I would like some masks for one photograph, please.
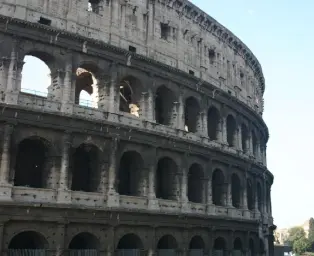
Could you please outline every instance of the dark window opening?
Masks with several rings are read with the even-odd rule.
[[[233,246],[234,251],[238,251],[238,252],[242,253],[243,248],[242,247],[242,242],[240,238],[236,238],[234,241]]]
[[[177,198],[177,185],[178,187],[177,177],[178,169],[176,163],[171,159],[167,157],[164,157],[158,161],[156,175],[156,197],[158,198],[172,200],[176,200]]]
[[[143,165],[143,161],[141,157],[138,153],[133,151],[128,151],[130,152],[125,152],[121,158],[120,163],[118,175],[118,193],[122,195],[136,196],[140,196],[142,193],[141,178],[143,177],[142,172]]]
[[[99,154],[99,150],[95,146],[87,144],[83,144],[77,148],[72,156],[71,167],[70,166],[72,176],[72,180],[71,189],[74,191],[97,192],[98,190],[100,178],[100,173],[98,164]]]
[[[205,248],[205,244],[203,239],[199,236],[194,236],[191,240],[189,244],[189,249],[192,250],[190,249],[194,250],[192,249],[199,250],[204,250]]]
[[[240,208],[241,200],[241,183],[239,178],[238,175],[234,174],[232,176],[232,203],[233,207],[238,208]]]
[[[245,154],[248,150],[248,141],[249,137],[248,130],[246,126],[242,124],[241,129],[241,136],[242,142],[241,140],[242,145],[242,149]]]
[[[253,195],[254,197],[252,184],[250,180],[247,180],[247,200],[248,208],[249,210],[253,210],[254,208],[254,200]]]
[[[143,89],[141,84],[139,80],[134,77],[130,76],[126,76],[128,77],[123,78],[119,84],[120,96],[120,98],[119,111],[129,113],[137,117],[140,117],[140,102],[142,99],[142,95]]]
[[[161,39],[167,40],[169,35],[170,29],[169,25],[164,23],[160,23],[161,35]]]
[[[189,97],[185,102],[185,129],[186,131],[194,133],[197,132],[199,123],[200,115],[200,107],[196,99],[192,97]]]
[[[211,59],[215,58],[215,50],[213,49],[209,49],[208,51],[208,55],[209,59]]]
[[[196,74],[195,73],[194,71],[190,70],[189,69],[189,74],[192,75]]]
[[[31,139],[26,139],[21,142],[18,147],[18,151],[16,160],[15,173],[14,186],[23,186],[35,188],[45,188],[47,180],[46,182],[47,177],[45,177],[48,171],[47,159],[48,149],[46,145],[44,145],[48,143],[38,138],[29,138]]]
[[[40,250],[47,249],[48,245],[48,244],[45,238],[40,234],[36,232],[32,231],[25,231],[21,233],[20,233],[13,237],[9,244],[8,249],[11,250]]]
[[[119,241],[117,248],[118,250],[122,250],[139,249],[143,249],[143,244],[140,238],[134,234],[126,234],[128,235],[124,235]],[[136,253],[135,255],[137,255]]]
[[[173,112],[175,103],[175,97],[172,91],[166,87],[162,86],[157,89],[156,93],[155,106],[155,115],[156,121],[158,124],[167,125],[171,125],[172,123]]]
[[[99,14],[100,8],[101,10],[100,2],[101,4],[101,0],[89,0],[88,3],[88,10],[89,12],[93,12],[97,14]]]
[[[137,47],[129,46],[129,51],[133,53],[136,53],[137,49],[135,48]]]
[[[212,196],[213,204],[215,205],[222,206],[224,205],[225,197],[225,191],[224,186],[225,188],[224,180],[224,176],[222,171],[220,170],[215,170],[212,176]]]
[[[197,164],[193,164],[190,168],[189,170],[188,177],[188,197],[189,201],[196,203],[202,203],[203,201],[203,179],[204,177],[203,172],[201,166]]]
[[[50,26],[52,22],[51,20],[43,17],[40,17],[39,21],[38,22],[38,23],[48,26]]]
[[[211,107],[208,111],[207,127],[208,131],[208,135],[211,141],[212,140],[217,140],[218,138],[218,133],[220,129],[220,123],[221,125],[220,119],[220,115],[217,109],[213,107]]]
[[[253,239],[250,238],[249,243],[249,249],[250,255],[253,255],[251,256],[255,255],[255,248]]]
[[[157,249],[177,249],[178,246],[177,243],[176,239],[172,236],[170,235],[166,235],[159,239],[157,246]]]
[[[89,233],[84,232],[77,235],[72,239],[69,245],[69,249],[72,250],[98,250],[99,248],[99,240],[93,235]]]
[[[217,251],[224,251],[226,248],[226,241],[221,237],[217,238],[216,237],[214,244],[214,250]]]
[[[234,147],[235,146],[236,132],[236,122],[232,115],[228,115],[227,120],[227,142],[230,147]]]
[[[257,183],[257,195],[258,205],[258,209],[261,213],[262,209],[262,189],[260,183]]]

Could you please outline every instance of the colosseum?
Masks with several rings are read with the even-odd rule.
[[[0,0],[0,70],[1,106],[0,125],[1,134],[0,147],[1,160],[0,171],[0,255],[19,256],[65,255],[72,256],[154,256],[212,256],[238,256],[273,255],[273,232],[276,227],[273,223],[270,194],[273,176],[266,167],[266,146],[269,136],[267,127],[262,118],[264,105],[263,97],[265,82],[260,64],[248,47],[226,28],[187,0]],[[30,56],[39,59],[49,67],[51,80],[45,96],[24,89],[22,75],[25,59]],[[91,96],[87,103],[80,99],[81,91]],[[40,73],[34,65],[31,76],[35,79]]]

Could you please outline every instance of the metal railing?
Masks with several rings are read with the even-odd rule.
[[[94,249],[87,249],[85,250],[69,250],[68,256],[98,256],[99,254],[98,250]]]
[[[24,93],[37,96],[40,97],[47,98],[48,92],[46,92],[38,91],[26,88],[22,88],[21,91],[23,93]]]
[[[224,251],[222,250],[213,250],[213,256],[224,256]]]
[[[175,249],[160,249],[158,250],[157,251],[157,256],[176,256],[177,254],[177,250]]]
[[[95,102],[89,100],[81,99],[79,101],[79,105],[82,106],[91,108],[95,108]]]
[[[46,250],[42,249],[9,249],[8,252],[8,256],[46,256]]]
[[[138,249],[120,249],[116,251],[116,256],[144,256],[145,254],[146,253],[142,250]]]
[[[189,252],[189,256],[203,256],[204,254],[204,250],[202,249],[190,249]]]

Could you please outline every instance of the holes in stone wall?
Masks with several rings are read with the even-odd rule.
[[[212,177],[212,196],[213,204],[220,206],[223,206],[224,204],[225,199],[224,186],[225,186],[224,181],[225,179],[222,171],[218,169],[214,171]]]
[[[232,203],[233,207],[238,208],[240,208],[241,202],[241,184],[240,179],[237,174],[232,174],[231,183],[232,181],[231,187],[232,185]]]
[[[218,139],[218,135],[220,128],[220,124],[221,124],[220,120],[220,116],[219,112],[215,107],[211,107],[208,111],[207,127],[208,131],[208,135],[211,140],[216,140]]]
[[[170,32],[170,28],[168,24],[164,23],[160,23],[161,37],[161,39],[167,40],[169,36]]]
[[[18,151],[16,161],[14,183],[15,186],[22,186],[36,188],[44,188],[46,185],[47,178],[45,174],[47,174],[47,157],[48,151],[47,142],[37,137],[34,137],[23,140],[18,146]]]
[[[156,197],[158,198],[172,200],[176,200],[177,198],[177,190],[178,182],[177,178],[178,168],[175,162],[171,159],[167,157],[164,157],[158,161],[156,175]]]
[[[200,114],[200,107],[197,101],[194,97],[190,97],[186,99],[185,104],[185,130],[193,133],[197,132],[199,124]]]
[[[100,175],[98,163],[100,153],[98,148],[93,145],[87,144],[83,144],[79,146],[79,147],[75,149],[74,153],[71,157],[71,167],[70,167],[72,178],[71,186],[71,190],[76,191],[97,192],[99,188]]]
[[[102,0],[89,0],[88,2],[88,6],[87,10],[90,12],[93,12],[99,14],[99,13],[101,9],[101,4]]]
[[[188,177],[188,197],[189,201],[196,203],[202,203],[203,201],[203,181],[204,175],[201,166],[197,164],[193,164],[190,168],[189,170]]]
[[[155,106],[155,118],[157,123],[164,125],[171,125],[172,123],[173,114],[175,102],[175,98],[174,94],[171,90],[164,86],[162,86],[157,89],[156,93]]]
[[[143,167],[143,160],[139,153],[134,151],[130,151],[124,153],[121,158],[120,163],[118,174],[118,193],[122,195],[137,196],[142,195],[142,190],[143,184],[141,184]]]

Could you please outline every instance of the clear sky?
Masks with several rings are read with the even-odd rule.
[[[312,26],[314,26],[314,1],[308,0],[265,0],[261,1],[243,0],[192,0],[192,2],[216,19],[241,39],[254,53],[262,65],[266,82],[264,118],[269,128],[270,136],[267,151],[269,169],[275,176],[275,181],[272,190],[272,201],[274,221],[280,227],[288,227],[301,224],[310,217],[314,217],[314,202],[311,190],[314,186],[314,172],[310,159],[314,156],[312,150],[314,139],[312,132],[314,123],[312,119],[314,111],[314,104],[312,100],[314,93],[314,86],[313,82],[314,66],[312,60],[314,60],[314,39]],[[41,92],[50,84],[48,76],[49,71],[47,67],[38,66],[35,61],[27,61],[24,67],[22,87],[35,88]],[[39,76],[34,75],[34,69]],[[85,94],[82,98],[88,98]]]

